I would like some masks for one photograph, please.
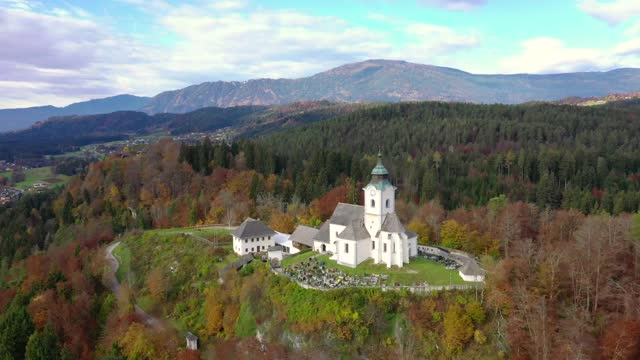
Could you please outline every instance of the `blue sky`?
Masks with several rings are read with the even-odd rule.
[[[347,63],[373,58],[398,59],[419,63],[453,67],[475,73],[553,73],[577,71],[604,71],[620,67],[640,67],[640,0],[520,0],[366,0],[282,1],[222,0],[218,1],[124,0],[101,1],[57,0],[0,0],[0,108],[18,107],[50,104],[57,105],[123,93],[152,96],[162,91],[213,80],[241,80],[264,77],[304,77]]]

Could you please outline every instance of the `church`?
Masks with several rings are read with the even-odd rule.
[[[371,257],[376,264],[383,263],[388,267],[395,266],[401,267],[417,254],[417,235],[405,228],[395,213],[395,188],[389,181],[389,174],[382,162],[382,157],[379,152],[377,164],[371,172],[371,182],[363,188],[364,194],[364,205],[356,205],[339,203],[331,216],[312,237],[314,251],[332,254],[331,259],[342,265],[354,267]]]

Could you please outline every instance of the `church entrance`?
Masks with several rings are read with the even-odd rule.
[[[321,247],[321,251],[324,252],[326,252],[326,246],[324,243]]]

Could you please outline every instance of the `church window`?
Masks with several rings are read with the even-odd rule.
[[[388,235],[388,239],[391,239],[392,237],[390,233]]]
[[[372,241],[372,249],[375,250],[375,241]]]
[[[387,250],[387,244],[385,244],[387,243],[383,244],[383,252],[385,252],[386,254]]]
[[[386,199],[385,203],[385,207],[388,208],[390,207],[390,200],[388,199]]]
[[[392,251],[395,255],[396,251],[396,247],[394,242],[392,245]]]
[[[371,207],[375,207],[375,200],[373,199],[371,199]]]
[[[345,253],[348,253],[349,251],[349,244],[345,243]]]
[[[248,248],[245,248],[245,253],[248,253]]]

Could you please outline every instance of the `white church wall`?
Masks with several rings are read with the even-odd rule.
[[[356,242],[357,251],[356,258],[357,264],[359,264],[364,261],[371,257],[371,241],[369,240],[361,240]]]
[[[340,239],[337,245],[337,259],[339,264],[345,265],[351,267],[355,267],[357,264],[357,245],[355,241]]]

